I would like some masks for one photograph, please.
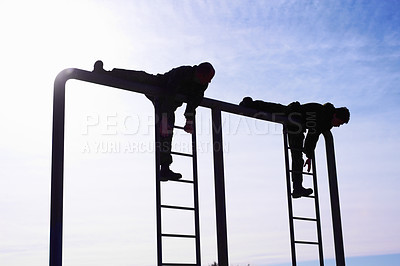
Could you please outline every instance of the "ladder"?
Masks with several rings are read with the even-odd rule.
[[[291,245],[292,266],[297,266],[296,257],[296,245],[317,245],[319,253],[319,261],[321,266],[324,266],[323,253],[322,238],[319,206],[318,193],[317,179],[315,157],[313,153],[312,162],[312,173],[302,171],[303,176],[312,176],[313,190],[314,194],[309,196],[300,198],[295,200],[300,200],[306,198],[313,199],[315,207],[315,217],[302,217],[293,215],[293,200],[291,194],[291,173],[295,171],[290,169],[289,160],[289,150],[293,150],[296,149],[288,146],[288,134],[285,126],[284,125],[283,132],[285,163],[286,172],[287,190],[289,221]],[[295,236],[295,221],[311,222],[316,224],[317,236],[317,241],[297,240]]]
[[[157,228],[157,266],[170,265],[201,265],[200,246],[199,212],[198,195],[198,181],[197,163],[196,140],[195,120],[193,126],[194,131],[192,135],[192,154],[183,153],[171,151],[171,155],[178,156],[192,157],[193,179],[189,180],[183,178],[179,180],[170,180],[166,182],[160,181],[160,163],[159,148],[156,144],[156,204]],[[194,239],[195,243],[195,263],[179,263],[163,262],[163,238],[169,238]],[[174,234],[163,232],[162,225],[162,209],[166,209],[178,211],[186,211],[194,213],[194,235],[182,234]],[[193,206],[183,206],[167,205],[163,204],[161,199],[162,187],[162,183],[168,183],[170,182],[178,182],[191,184],[193,187]],[[156,119],[156,129],[155,133],[156,143],[159,143],[160,135],[158,128],[158,122]],[[182,130],[185,128],[178,126],[174,126],[174,129]]]

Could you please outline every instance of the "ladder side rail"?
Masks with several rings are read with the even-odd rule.
[[[331,209],[334,239],[335,251],[336,265],[340,266],[344,266],[345,264],[344,246],[342,229],[341,220],[340,207],[338,186],[337,179],[336,164],[335,159],[334,142],[333,137],[330,130],[323,133],[325,140],[327,163],[328,173],[329,187],[330,193]]]
[[[200,236],[200,227],[199,208],[198,177],[197,154],[196,123],[195,119],[194,117],[193,123],[192,146],[192,159],[193,165],[192,163],[193,171],[193,182],[194,204],[194,219],[195,225],[196,245],[196,263],[197,265],[201,265],[201,259]]]
[[[316,217],[317,233],[319,256],[320,266],[324,266],[323,250],[322,239],[321,221],[320,214],[319,196],[318,191],[317,174],[316,167],[315,152],[313,152],[312,159],[312,167],[313,181],[314,195],[315,211]]]
[[[291,192],[291,185],[290,170],[289,159],[288,136],[286,127],[284,125],[283,130],[283,137],[284,147],[285,163],[286,175],[287,191],[287,195],[289,222],[291,248],[292,266],[297,266],[296,257],[295,237],[294,232],[293,211]]]
[[[156,214],[157,226],[156,224],[157,230],[157,265],[160,266],[162,265],[163,258],[162,247],[162,221],[161,198],[161,193],[160,170],[160,151],[161,147],[160,140],[160,118],[158,117],[159,111],[159,107],[157,103],[154,105],[155,111],[155,117],[154,115],[155,123],[155,158],[156,188]]]

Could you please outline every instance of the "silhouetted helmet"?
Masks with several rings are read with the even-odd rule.
[[[215,70],[212,65],[208,62],[206,62],[199,64],[196,68],[196,76],[201,83],[203,84],[207,84],[211,81],[215,74]]]

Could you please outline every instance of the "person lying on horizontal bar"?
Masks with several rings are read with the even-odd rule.
[[[146,95],[153,103],[158,111],[156,115],[159,119],[160,143],[156,143],[160,149],[160,180],[163,181],[182,179],[182,174],[173,172],[169,167],[172,163],[171,148],[176,109],[184,103],[176,98],[177,94],[181,94],[187,97],[187,103],[184,115],[186,119],[184,130],[192,135],[196,109],[204,98],[204,93],[215,74],[215,70],[211,64],[206,62],[193,66],[181,66],[173,69],[163,74],[158,74],[154,75],[141,71],[121,69],[115,68],[110,71],[103,70],[103,62],[97,61],[94,67],[94,72],[102,74],[106,74],[123,79],[147,84],[160,87],[166,90],[165,95],[155,97]]]
[[[307,166],[308,173],[311,168],[311,162],[317,142],[321,133],[349,122],[350,116],[349,110],[345,107],[335,108],[333,104],[329,103],[324,104],[312,103],[301,104],[297,101],[289,104],[288,106],[276,103],[266,102],[259,100],[254,100],[250,97],[245,97],[239,105],[245,107],[255,109],[262,112],[272,113],[278,115],[284,115],[288,117],[288,123],[286,127],[288,135],[292,158],[292,177],[293,189],[292,198],[298,198],[311,195],[314,191],[310,188],[304,188],[302,184],[303,182],[303,167]],[[304,164],[303,153],[306,155],[307,159]],[[307,130],[307,136],[303,136]]]

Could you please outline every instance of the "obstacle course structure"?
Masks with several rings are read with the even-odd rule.
[[[63,211],[64,147],[65,107],[65,90],[67,81],[73,79],[153,96],[161,96],[166,92],[160,88],[144,84],[116,78],[108,75],[73,68],[63,70],[56,78],[54,86],[53,111],[52,165],[51,176],[51,200],[50,235],[50,266],[62,266],[62,245]],[[200,242],[198,216],[197,179],[196,144],[196,133],[194,132],[192,141],[193,149],[193,154],[175,154],[182,156],[188,156],[193,158],[193,181],[182,180],[181,182],[193,183],[194,189],[194,207],[162,205],[160,198],[160,183],[158,177],[156,182],[157,224],[157,243],[158,265],[201,265],[200,258]],[[213,147],[222,147],[213,151],[215,191],[218,266],[228,266],[228,249],[225,192],[222,128],[222,112],[245,116],[284,125],[288,122],[286,117],[267,113],[261,113],[255,110],[216,100],[204,98],[200,106],[211,109]],[[292,265],[296,265],[296,251],[295,247],[297,244],[318,245],[320,265],[323,265],[322,242],[320,225],[318,195],[316,181],[315,162],[313,159],[313,176],[315,208],[316,218],[302,217],[293,217],[290,191],[290,174],[288,154],[287,136],[284,129],[283,133],[284,139],[286,173],[288,190],[289,221],[291,241]],[[336,265],[345,266],[345,261],[340,209],[333,136],[331,132],[327,131],[323,133],[325,139],[332,220],[335,251]],[[162,237],[187,237],[196,239],[196,264],[162,263]],[[195,235],[174,235],[161,232],[161,208],[191,211],[195,211]],[[293,221],[297,220],[316,222],[318,237],[318,242],[302,241],[294,239]],[[158,153],[156,149],[156,174],[159,175],[158,158]],[[185,100],[185,96],[177,95],[179,99]],[[155,142],[159,137],[156,129]]]

